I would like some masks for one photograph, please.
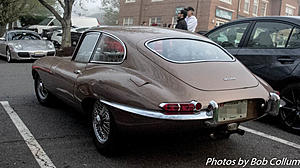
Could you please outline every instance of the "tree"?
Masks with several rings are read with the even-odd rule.
[[[104,12],[103,19],[103,23],[107,25],[116,25],[118,20],[119,15],[120,1],[121,0],[102,0],[102,4],[103,8],[102,8]]]
[[[48,14],[45,8],[40,8],[42,7],[38,1],[36,0],[1,0],[0,3],[0,35],[1,37],[6,30],[6,28],[7,24],[11,26],[8,27],[12,29],[11,24],[16,21],[22,16],[31,15],[48,15]],[[50,1],[52,5],[54,0]]]
[[[49,1],[45,0],[37,0],[52,13],[61,24],[63,33],[62,34],[62,48],[70,48],[71,46],[71,25],[72,27],[71,20],[72,8],[75,0],[56,0],[56,1],[60,6],[63,10],[63,12],[62,17],[59,13],[59,9],[53,7]]]
[[[25,6],[27,5],[27,0],[1,0],[0,3],[0,35],[1,37],[6,30],[6,28],[7,24],[11,23],[17,20],[19,16],[23,14]]]

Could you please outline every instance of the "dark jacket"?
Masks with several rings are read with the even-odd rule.
[[[175,28],[178,29],[187,30],[187,24],[184,18],[179,19],[177,20],[177,24]]]

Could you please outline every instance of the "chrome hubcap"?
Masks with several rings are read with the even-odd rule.
[[[44,100],[45,99],[47,98],[48,94],[48,92],[44,86],[41,80],[39,78],[38,83],[37,87],[39,87],[37,89],[39,97]]]
[[[11,51],[7,50],[7,61],[10,62],[11,58],[10,52]]]
[[[108,110],[104,105],[99,102],[97,102],[95,106],[95,108],[93,112],[93,129],[95,134],[98,141],[103,144],[104,143],[107,141],[110,133],[110,116]]]

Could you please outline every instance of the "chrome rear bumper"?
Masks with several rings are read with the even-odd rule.
[[[274,93],[271,92],[270,94],[270,98],[267,102],[267,104],[266,113],[267,113],[273,116],[277,116],[279,114],[280,100],[280,96],[278,94]]]
[[[204,110],[194,114],[180,115],[166,115],[159,111],[156,111],[141,109],[127,106],[116,103],[109,102],[104,100],[99,100],[103,103],[107,105],[121,110],[127,112],[134,114],[136,114],[141,116],[148,117],[156,119],[173,120],[201,120],[212,119],[213,117],[213,111],[206,111]]]

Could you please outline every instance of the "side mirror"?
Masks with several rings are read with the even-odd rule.
[[[0,40],[1,41],[5,41],[5,38],[1,37]]]

